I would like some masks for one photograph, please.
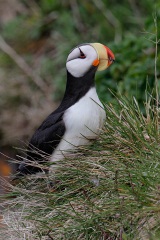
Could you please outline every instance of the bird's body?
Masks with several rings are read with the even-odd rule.
[[[91,140],[96,139],[100,132],[103,126],[106,117],[105,112],[96,92],[96,91],[95,87],[92,87],[81,99],[65,111],[64,115],[63,116],[63,121],[65,124],[66,131],[59,144],[52,154],[51,159],[53,162],[61,159],[71,151],[69,150],[73,150],[80,146],[89,144]]]
[[[28,161],[41,162],[45,160],[44,154],[47,154],[47,158],[52,162],[56,162],[62,159],[69,154],[71,150],[75,150],[80,146],[89,144],[91,140],[97,138],[103,126],[106,116],[102,104],[99,99],[96,91],[94,78],[98,67],[104,68],[104,60],[109,64],[109,59],[102,59],[102,63],[100,64],[99,56],[94,48],[93,44],[84,44],[86,45],[81,45],[74,49],[69,55],[66,66],[67,68],[67,81],[66,90],[62,101],[59,107],[54,112],[49,115],[35,132],[30,141],[27,152],[27,157]],[[34,173],[41,170],[37,166],[33,166],[24,162],[19,165],[19,171],[23,174]],[[114,54],[112,58],[114,61]],[[106,51],[105,47],[103,51]],[[110,57],[108,53],[108,58]]]

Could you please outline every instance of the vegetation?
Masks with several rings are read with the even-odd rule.
[[[160,238],[160,203],[159,186],[160,182],[159,145],[160,144],[158,118],[155,107],[152,103],[151,97],[146,106],[146,118],[142,113],[135,98],[130,101],[124,97],[117,99],[117,106],[106,105],[107,121],[104,131],[99,140],[88,149],[80,149],[80,155],[70,159],[65,159],[60,165],[54,176],[30,176],[24,179],[17,186],[10,186],[13,190],[7,197],[15,197],[11,200],[5,201],[3,206],[6,210],[3,211],[5,223],[9,226],[9,230],[2,234],[6,237],[12,235],[12,239],[104,239],[136,239],[155,240]],[[54,183],[54,187],[51,187],[50,183]]]
[[[0,101],[0,105],[5,104],[6,108],[2,112],[1,122],[4,122],[4,114],[9,118],[16,108],[19,131],[16,136],[21,136],[24,141],[37,125],[37,116],[43,116],[53,108],[53,101],[59,101],[65,85],[64,81],[65,73],[64,63],[70,49],[80,42],[101,42],[108,45],[115,53],[117,62],[107,71],[97,75],[97,84],[99,95],[104,102],[107,118],[105,128],[98,141],[88,148],[81,148],[79,152],[75,157],[62,161],[54,175],[43,175],[29,176],[23,179],[15,185],[9,183],[5,185],[10,191],[1,205],[5,226],[0,229],[1,236],[5,239],[28,239],[33,240],[48,239],[121,240],[160,240],[160,155],[159,151],[160,141],[159,122],[159,74],[160,64],[158,60],[160,56],[159,47],[160,34],[158,30],[160,25],[159,16],[159,2],[155,11],[151,1],[138,1],[124,0],[120,3],[116,1],[80,1],[53,1],[48,0],[34,1],[23,1],[23,13],[4,25],[2,31],[0,62],[2,63],[2,97]],[[9,142],[8,131],[7,127],[2,130],[1,139],[4,145]],[[3,90],[10,85],[7,95]],[[14,120],[10,127],[15,126]]]
[[[56,106],[63,94],[65,86],[65,61],[70,50],[78,44],[84,42],[100,42],[109,46],[115,54],[116,58],[116,63],[108,71],[97,74],[97,87],[100,98],[105,102],[114,102],[114,97],[108,90],[108,88],[116,92],[120,92],[128,97],[135,96],[142,109],[145,98],[145,88],[152,90],[154,83],[154,59],[155,45],[152,41],[154,40],[155,29],[153,17],[155,13],[155,7],[150,0],[142,0],[140,4],[138,0],[123,0],[119,3],[118,1],[98,1],[94,0],[90,1],[78,1],[72,0],[68,1],[48,0],[16,0],[18,14],[14,13],[15,15],[11,20],[4,23],[1,28],[0,48],[1,82],[0,95],[1,93],[0,106],[1,110],[0,127],[0,137],[1,145],[10,145],[19,146],[21,140],[26,141],[32,134],[34,130],[42,121]],[[159,74],[160,65],[158,60],[157,67],[157,75],[159,78]],[[159,3],[157,3],[156,13],[159,17]],[[160,22],[157,20],[157,29],[160,29]],[[10,11],[15,9],[10,7]],[[158,40],[160,36],[158,31]]]

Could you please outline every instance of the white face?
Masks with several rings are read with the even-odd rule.
[[[82,45],[77,47],[69,54],[69,55],[67,59],[66,66],[66,67],[69,73],[75,77],[81,77],[85,75],[88,72],[92,65],[94,61],[94,60],[98,59],[98,56],[96,50],[90,45]]]

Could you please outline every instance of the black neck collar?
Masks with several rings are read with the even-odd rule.
[[[67,81],[65,93],[62,101],[60,105],[57,110],[58,112],[60,111],[64,111],[68,108],[74,104],[88,92],[90,88],[94,87],[95,83],[94,78],[95,80],[95,75],[97,68],[93,66],[85,75],[86,76],[75,78],[77,77],[72,76],[67,70]]]

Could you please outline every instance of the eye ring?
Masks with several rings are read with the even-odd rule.
[[[79,58],[84,59],[86,58],[86,56],[80,48],[79,47],[80,54]]]

